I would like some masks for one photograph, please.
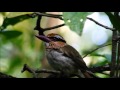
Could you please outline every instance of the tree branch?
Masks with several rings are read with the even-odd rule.
[[[63,20],[62,15],[57,15],[44,13],[39,12],[35,12],[35,14],[42,16],[50,17],[55,18],[59,18],[57,19]]]
[[[108,45],[103,45],[91,51],[87,54],[84,56],[82,57],[84,58],[95,51],[101,48],[111,45],[112,44],[106,44]]]
[[[117,64],[116,73],[116,77],[120,78],[120,74],[119,70],[120,64],[120,40],[119,39],[118,44],[117,57]]]
[[[0,72],[0,78],[17,78],[10,75],[5,74]]]
[[[101,66],[89,68],[89,70],[90,70],[94,73],[99,72],[100,73],[104,71],[110,71],[110,66],[108,65],[104,65],[106,66]],[[119,69],[120,69],[120,68],[119,67]]]
[[[61,27],[65,25],[66,24],[62,24],[52,27],[47,28],[43,29],[45,31],[50,30]]]
[[[37,70],[34,72],[39,73],[46,73],[57,74],[61,74],[60,71],[50,70],[43,69],[41,70]]]
[[[24,71],[28,71],[28,72],[33,73],[34,71],[35,73],[48,73],[52,75],[52,77],[57,77],[60,76],[62,73],[60,71],[56,71],[56,70],[46,70],[46,69],[42,69],[42,70],[34,70],[28,66],[27,64],[25,64],[22,71],[23,73]],[[103,71],[110,71],[111,69],[110,69],[110,65],[105,65],[106,66],[90,67],[89,70],[94,73],[102,73]],[[82,78],[79,75],[74,74],[69,77],[77,76],[77,77]],[[120,70],[120,67],[118,68]],[[49,78],[48,76],[47,78]],[[34,74],[33,74],[34,75]],[[35,77],[35,76],[34,76]],[[51,76],[50,76],[51,77]]]
[[[33,74],[33,78],[37,78],[34,73],[34,72],[37,73],[48,73],[54,75],[54,77],[59,74],[61,74],[61,72],[60,71],[50,70],[43,69],[41,70],[35,70],[31,68],[26,64],[25,63],[21,72],[24,73],[22,72],[27,71]],[[98,73],[96,72],[100,73],[104,71],[110,71],[110,66],[108,65],[103,66],[93,67],[89,68],[90,71],[94,73]],[[17,78],[9,75],[7,75],[5,74],[0,72],[0,78]],[[82,78],[78,75],[74,74],[69,77],[71,77],[76,76],[80,78]],[[120,70],[120,66],[118,69]],[[48,78],[48,77],[47,76],[47,78]]]
[[[50,30],[64,26],[66,24],[57,25],[53,27],[46,28],[42,28],[40,25],[42,17],[43,16],[51,17],[61,19],[61,16],[63,15],[57,15],[51,14],[47,14],[39,12],[37,12],[33,13],[38,15],[38,18],[36,24],[36,28],[35,26],[34,30],[38,30],[39,31],[39,35],[44,35],[44,31],[46,31]],[[34,14],[34,16],[35,16],[35,15]]]
[[[111,28],[100,23],[89,17],[86,18],[92,21],[100,26],[105,28],[106,29],[113,31],[115,30],[115,28]]]
[[[111,77],[115,77],[115,71],[116,61],[116,57],[117,53],[116,55],[117,45],[117,41],[115,40],[117,36],[117,30],[115,30],[113,31],[112,40],[112,53],[111,60],[112,58],[111,63],[111,70],[110,75]],[[118,13],[114,13],[115,16],[118,17]],[[113,27],[114,27],[114,26],[113,25]]]
[[[22,74],[24,71],[27,71],[31,73],[34,73],[35,72],[35,73],[49,73],[50,74],[48,77],[45,78],[58,78],[58,77],[60,78],[60,77],[63,77],[64,76],[63,73],[60,72],[60,71],[56,71],[56,70],[46,70],[46,69],[42,69],[42,70],[34,70],[31,68],[27,64],[24,64],[23,69],[22,69]],[[72,77],[76,76],[78,77],[81,78],[81,76],[76,74],[73,74],[69,76]],[[33,74],[34,75],[34,74]],[[35,77],[35,76],[34,77]]]
[[[24,64],[22,71],[21,69],[22,74],[24,71],[28,71],[28,72],[32,73],[34,78],[38,78],[37,77],[35,70],[31,68],[26,64]]]
[[[36,22],[36,26],[35,26],[34,30],[38,30],[40,36],[41,35],[45,35],[43,34],[44,30],[41,28],[40,24],[42,17],[43,16],[38,16],[38,18]]]

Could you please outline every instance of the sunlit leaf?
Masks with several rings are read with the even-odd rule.
[[[105,60],[99,61],[95,64],[93,65],[96,66],[102,66],[108,64],[108,62],[105,58]]]
[[[1,34],[5,36],[5,37],[9,39],[18,37],[19,36],[23,33],[19,31],[3,31],[1,32],[0,33]]]
[[[111,60],[111,54],[105,54],[104,56],[108,61],[109,63]]]
[[[2,15],[6,16],[11,12],[0,12]]]
[[[90,13],[91,15],[91,12],[64,12],[63,15],[65,23],[70,27],[70,29],[81,35],[82,33],[83,28],[86,18]]]
[[[97,76],[101,78],[110,78],[109,75],[108,75],[101,73],[96,73]]]
[[[13,71],[19,68],[16,68],[22,64],[22,59],[21,61],[20,57],[13,57],[15,58],[11,58],[13,59],[11,60],[8,72],[9,73],[15,72]]]
[[[4,16],[0,13],[0,27],[2,25],[4,20]]]
[[[5,18],[4,22],[3,23],[2,27],[5,28],[9,25],[14,25],[26,19],[32,18],[27,15],[21,15],[19,16],[18,16],[10,18]]]

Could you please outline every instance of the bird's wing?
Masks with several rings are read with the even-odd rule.
[[[83,59],[78,52],[78,51],[71,46],[69,45],[65,45],[65,46],[60,48],[59,50],[64,53],[65,56],[72,58],[74,62],[75,62],[78,67],[79,68],[83,70],[87,70],[89,68],[85,65],[87,64],[83,61]]]

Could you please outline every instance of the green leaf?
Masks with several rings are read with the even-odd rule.
[[[10,18],[5,18],[4,22],[3,23],[2,27],[5,28],[9,25],[14,25],[26,19],[32,18],[27,15],[21,15],[19,16],[18,16]]]
[[[104,54],[104,56],[106,59],[107,60],[109,61],[107,62],[111,62],[111,54]]]
[[[9,39],[18,37],[19,36],[23,33],[19,31],[3,31],[1,32],[0,33],[1,34],[5,36],[5,37]]]
[[[6,16],[11,12],[0,12],[0,14],[4,15],[2,16]]]
[[[105,58],[104,60],[100,62],[100,61],[93,65],[96,67],[99,66],[103,66],[109,63],[108,62]]]
[[[63,15],[65,23],[70,27],[70,29],[81,35],[82,33],[83,28],[86,18],[90,13],[91,15],[91,12],[63,12]]]
[[[111,12],[105,12],[109,18],[111,22],[112,23],[114,28],[116,28],[120,33],[120,19],[112,14]]]

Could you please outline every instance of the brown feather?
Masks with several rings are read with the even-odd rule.
[[[57,34],[51,33],[53,34],[48,34],[50,35],[46,36],[52,39],[51,37],[53,37],[53,41],[49,42],[50,43],[45,45],[49,45],[45,48],[49,50],[52,49],[56,50],[57,52],[64,53],[62,54],[66,57],[69,57],[65,59],[71,58],[70,61],[71,59],[73,63],[75,63],[76,70],[77,68],[81,70],[81,71],[85,77],[86,78],[93,78],[94,76],[92,72],[89,72],[88,67],[87,68],[86,64],[81,56],[76,49],[71,46],[67,44],[65,44],[67,43],[60,40],[59,42],[59,39],[58,40],[57,42],[56,40],[58,39],[55,39],[55,42],[54,39],[55,38],[60,38],[61,39],[59,35]],[[56,59],[54,60],[58,60],[57,64],[62,62],[64,62],[64,63],[67,67],[69,64],[65,63],[64,60],[62,61],[59,60],[61,59]],[[62,64],[56,66],[56,70],[58,68],[61,68],[57,66],[60,66]],[[53,63],[57,63],[55,62],[53,61]],[[73,70],[70,68],[69,68],[69,69]],[[69,61],[68,63],[70,63]]]
[[[72,60],[76,63],[77,67],[84,71],[85,70],[87,70],[88,69],[85,63],[80,55],[77,50],[73,48],[73,47],[69,45],[65,45],[65,46],[60,48],[60,51],[64,53],[65,56],[72,58]]]

